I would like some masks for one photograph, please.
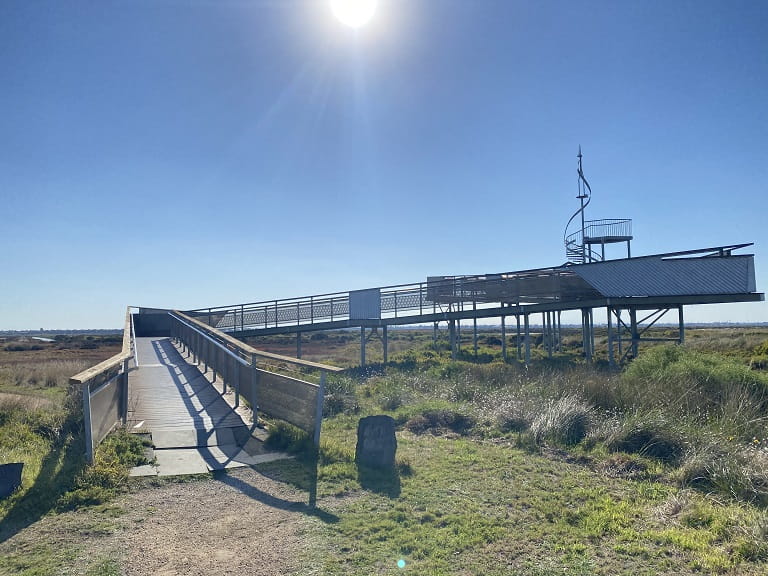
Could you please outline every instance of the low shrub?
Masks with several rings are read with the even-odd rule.
[[[671,464],[679,462],[685,451],[686,439],[666,415],[662,411],[652,413],[635,413],[621,420],[618,425],[608,436],[605,443],[609,450],[641,455],[659,460]]]
[[[98,447],[94,456],[94,463],[83,470],[76,479],[72,490],[65,493],[59,500],[57,506],[58,510],[69,510],[87,506],[97,505],[108,501],[120,490],[126,486],[131,468],[149,463],[144,452],[144,442],[139,436],[129,433],[123,429],[119,429],[104,440]]]
[[[468,433],[475,424],[475,420],[472,416],[457,411],[428,409],[408,420],[404,427],[411,432],[416,434],[448,432],[452,432],[464,435]]]
[[[268,425],[268,436],[265,442],[265,446],[273,450],[288,452],[289,453],[310,456],[314,454],[314,446],[313,439],[304,431],[288,423],[281,421],[276,421]]]

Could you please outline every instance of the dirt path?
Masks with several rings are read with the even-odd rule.
[[[300,535],[317,519],[308,514],[307,494],[275,481],[249,468],[244,468],[209,479],[144,487],[134,493],[123,495],[102,509],[49,516],[0,545],[0,556],[33,548],[43,542],[54,548],[73,548],[78,550],[73,574],[92,573],[95,566],[111,561],[120,567],[120,575],[133,576],[152,574],[159,576],[249,574],[268,576],[295,574],[300,562],[299,554],[306,543]]]

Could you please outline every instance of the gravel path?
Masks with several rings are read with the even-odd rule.
[[[2,559],[5,554],[24,557],[26,550],[34,550],[42,544],[52,551],[75,548],[79,550],[78,559],[64,561],[57,574],[94,574],[94,567],[111,560],[116,562],[123,576],[202,576],[234,574],[272,576],[295,574],[300,567],[300,552],[307,547],[306,533],[318,519],[312,516],[306,504],[308,494],[271,479],[250,468],[242,468],[210,478],[143,487],[134,492],[120,496],[105,507],[48,516],[0,544],[0,575],[13,573]]]
[[[307,495],[293,491],[284,485],[271,480],[248,468],[221,475],[216,479],[177,484],[145,489],[122,498],[115,502],[128,512],[118,519],[121,529],[104,543],[105,547],[124,552],[120,563],[126,576],[153,574],[160,576],[185,575],[235,574],[285,575],[295,570],[301,545],[299,534],[305,518]]]

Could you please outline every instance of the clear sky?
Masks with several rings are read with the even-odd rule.
[[[768,1],[654,1],[380,0],[372,21],[355,30],[337,21],[327,0],[202,0],[62,1],[3,0],[0,11],[0,329],[121,327],[126,305],[187,309],[420,281],[429,275],[489,273],[563,264],[563,228],[577,206],[576,155],[580,144],[593,195],[587,218],[633,218],[633,256],[753,241],[759,291],[768,290]],[[688,321],[768,321],[768,304],[689,307]]]

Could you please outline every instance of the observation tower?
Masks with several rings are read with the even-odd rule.
[[[578,160],[578,193],[577,198],[580,202],[580,208],[571,217],[566,226],[564,234],[564,242],[567,260],[574,264],[581,264],[604,261],[606,244],[626,243],[626,258],[631,258],[632,219],[613,219],[585,220],[585,210],[591,200],[592,190],[583,173],[581,147],[579,147]],[[577,223],[581,226],[574,231],[573,228]]]

